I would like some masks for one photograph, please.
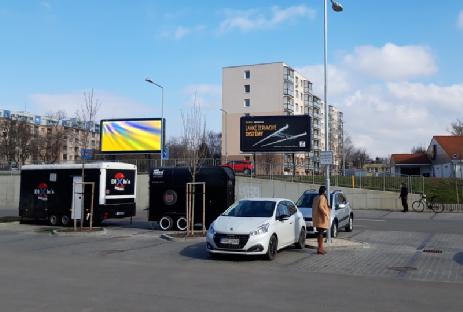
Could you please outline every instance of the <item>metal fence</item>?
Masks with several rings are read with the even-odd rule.
[[[438,201],[449,206],[449,210],[452,210],[451,205],[463,205],[463,179],[451,178],[437,178],[418,176],[389,176],[384,174],[380,176],[367,176],[363,175],[345,176],[338,174],[332,174],[330,177],[331,186],[386,191],[399,192],[402,182],[406,184],[410,193],[424,193],[430,196],[436,196]],[[267,162],[259,161],[254,163],[254,170],[252,173],[252,177],[322,185],[326,182],[323,174],[319,174],[305,163],[288,164],[288,162],[281,162],[277,161]],[[133,164],[137,166],[139,173],[148,173],[151,168],[168,167],[177,167],[192,166],[194,162],[190,159],[176,159],[162,160],[162,166],[160,159],[121,159],[115,160],[106,160],[107,161],[119,161]],[[195,163],[199,166],[218,166],[225,163],[219,159],[201,159]],[[14,174],[19,171],[16,169],[8,171],[4,170],[1,174]],[[80,163],[77,161],[67,161],[62,163]],[[236,172],[237,175],[246,175],[242,172]]]

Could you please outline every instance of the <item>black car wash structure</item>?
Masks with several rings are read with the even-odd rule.
[[[174,228],[184,231],[187,227],[186,212],[186,185],[193,181],[192,176],[191,168],[185,167],[178,167],[176,168],[154,168],[150,170],[149,209],[148,221],[158,221],[162,230],[170,230]],[[206,190],[205,194],[205,209],[206,227],[229,207],[235,200],[235,178],[234,171],[227,167],[203,167],[198,169],[195,180],[197,182],[205,182],[205,186]],[[198,186],[196,189],[195,204],[195,220],[201,220],[202,208],[202,187]]]
[[[27,219],[36,220],[48,220],[51,225],[69,225],[71,221],[71,216],[74,206],[80,208],[84,203],[85,211],[84,219],[90,211],[91,197],[91,184],[80,184],[82,180],[82,164],[52,164],[50,165],[26,165],[21,168],[20,199],[19,204],[19,217],[23,220]],[[136,212],[136,185],[137,169],[135,165],[115,162],[100,162],[98,163],[90,163],[85,165],[85,182],[94,182],[93,221],[98,223],[105,219],[129,217],[135,216]]]

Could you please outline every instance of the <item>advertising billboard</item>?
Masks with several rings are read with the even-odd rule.
[[[259,153],[264,152],[309,152],[311,147],[310,144],[311,123],[310,116],[306,115],[296,115],[286,116],[246,116],[240,118],[240,150],[243,152]]]
[[[139,118],[137,119],[121,119],[101,120],[100,127],[100,147],[101,153],[111,154],[124,153],[160,153],[162,144],[164,140],[164,130],[165,120],[163,121],[159,118]]]

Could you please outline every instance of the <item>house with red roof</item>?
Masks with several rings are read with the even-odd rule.
[[[463,178],[463,136],[434,136],[431,141],[427,151],[427,153],[432,163],[432,176],[445,178],[452,177]]]
[[[418,153],[414,154],[391,154],[391,175],[396,176],[408,175],[417,176],[419,175],[428,177],[432,175],[432,162],[428,157],[427,153]]]
[[[395,176],[406,175],[418,175],[445,178],[457,177],[458,178],[463,178],[463,136],[458,136],[451,135],[447,136],[433,136],[426,153],[404,154],[391,154],[391,175]]]

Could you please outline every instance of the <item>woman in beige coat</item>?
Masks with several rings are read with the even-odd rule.
[[[323,243],[323,233],[329,229],[330,214],[330,210],[325,192],[326,190],[325,186],[320,186],[319,191],[319,195],[314,198],[312,208],[312,217],[313,225],[317,230],[317,237],[318,245],[317,254],[325,254]]]

